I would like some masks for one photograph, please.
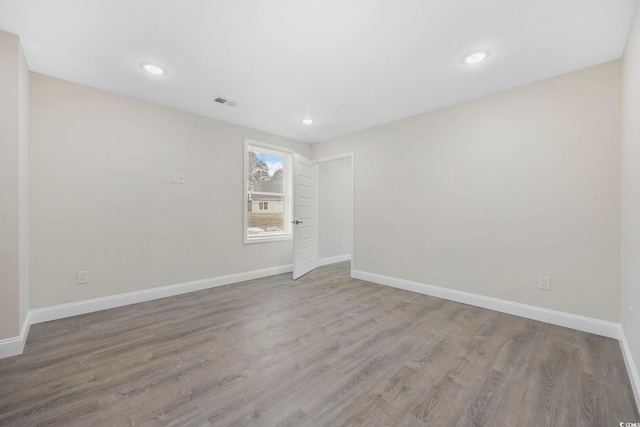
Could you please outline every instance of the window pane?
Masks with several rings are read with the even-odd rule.
[[[285,201],[284,196],[278,195],[266,195],[250,194],[247,206],[247,234],[248,238],[270,236],[284,234],[284,211]]]
[[[279,155],[263,152],[256,148],[250,147],[247,157],[248,179],[248,190],[251,192],[284,193],[283,180],[283,157]]]
[[[253,185],[253,192],[272,193],[278,193],[283,194],[283,182],[271,181],[253,181],[252,186],[250,183],[250,189]]]
[[[246,206],[244,215],[245,219],[245,243],[274,240],[292,239],[292,227],[291,223],[292,209],[291,197],[292,187],[292,156],[289,152],[280,150],[276,147],[245,139],[245,181],[246,185],[245,202]]]

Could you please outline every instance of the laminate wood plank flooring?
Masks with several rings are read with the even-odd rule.
[[[0,426],[406,426],[618,426],[620,422],[640,422],[618,341],[611,339],[454,302],[382,286],[350,278],[349,262],[322,267],[295,281],[285,274],[35,325],[33,325],[23,355],[0,360]]]

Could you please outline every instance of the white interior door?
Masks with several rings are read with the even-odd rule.
[[[294,249],[293,278],[296,279],[314,269],[318,267],[318,167],[316,163],[295,153],[294,158],[294,210],[293,227]]]

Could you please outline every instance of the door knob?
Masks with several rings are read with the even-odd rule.
[[[303,221],[295,220],[290,222],[293,222],[291,223],[295,225],[303,223]]]

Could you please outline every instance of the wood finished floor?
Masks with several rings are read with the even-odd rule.
[[[295,282],[286,274],[32,326],[23,355],[0,360],[0,425],[19,426],[141,426],[386,426],[618,426],[620,422],[640,422],[618,342],[607,338],[349,278],[348,262],[320,268]]]

